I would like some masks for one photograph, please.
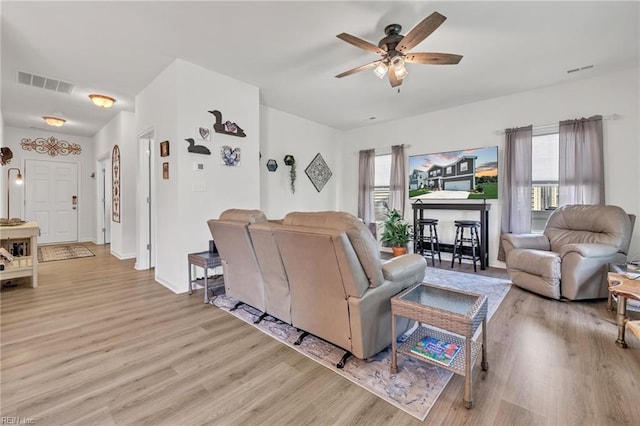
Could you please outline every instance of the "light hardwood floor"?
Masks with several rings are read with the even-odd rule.
[[[108,246],[89,245],[97,257],[40,264],[39,287],[2,288],[1,297],[1,416],[17,416],[33,420],[39,425],[142,424],[192,425],[211,424],[286,425],[337,424],[394,425],[420,423],[412,417],[224,312],[202,302],[202,293],[176,295],[153,281],[153,272],[133,270],[133,261],[120,261],[109,255]],[[513,287],[489,324],[489,372],[474,371],[475,408],[467,411],[462,404],[463,378],[455,375],[426,419],[429,424],[508,425],[601,425],[640,424],[640,341],[628,335],[629,349],[620,349],[615,345],[616,331],[614,313],[607,311],[605,301],[573,303],[547,300]],[[504,270],[489,269],[487,275],[504,276]]]

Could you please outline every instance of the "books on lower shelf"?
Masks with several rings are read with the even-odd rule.
[[[425,336],[411,348],[411,352],[437,362],[446,366],[449,366],[459,352],[461,348],[458,344],[452,343],[430,336]]]

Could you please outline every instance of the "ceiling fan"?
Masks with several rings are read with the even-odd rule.
[[[409,53],[408,51],[420,43],[436,30],[447,18],[435,11],[419,23],[404,36],[400,34],[402,27],[398,24],[392,24],[385,27],[386,37],[382,38],[377,46],[371,43],[346,33],[337,34],[338,38],[359,48],[379,54],[383,58],[344,72],[335,76],[337,78],[345,77],[366,69],[375,68],[374,72],[381,80],[388,73],[391,86],[396,87],[402,84],[403,79],[409,74],[404,63],[433,64],[458,64],[462,58],[461,55],[442,53]]]

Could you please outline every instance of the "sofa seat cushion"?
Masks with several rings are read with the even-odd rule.
[[[507,259],[508,271],[514,284],[526,289],[550,298],[559,299],[560,295],[561,259],[557,252],[528,249],[513,249],[508,254]]]

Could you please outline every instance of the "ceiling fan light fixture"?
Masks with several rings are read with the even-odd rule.
[[[400,80],[404,79],[408,74],[408,71],[404,65],[404,64],[399,67],[396,67],[396,77]]]
[[[55,127],[61,127],[66,121],[67,120],[58,117],[48,116],[43,116],[44,121],[49,125]]]
[[[387,73],[388,69],[387,65],[383,62],[380,62],[376,68],[374,69],[374,73],[378,78],[383,79]]]
[[[114,104],[116,100],[113,98],[105,95],[95,94],[90,94],[89,97],[96,106],[103,108],[109,108]]]
[[[404,58],[400,55],[396,55],[390,59],[391,65],[394,67],[395,71],[396,77],[401,80],[405,78],[408,74],[408,70],[406,69],[405,62]]]

